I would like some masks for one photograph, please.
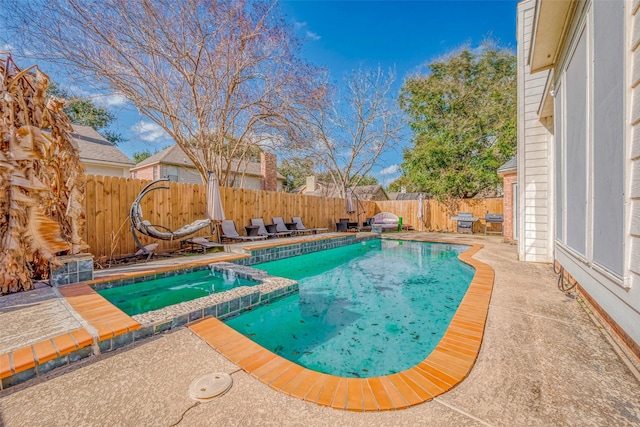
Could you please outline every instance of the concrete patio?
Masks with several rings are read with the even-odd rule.
[[[276,392],[239,369],[184,327],[102,356],[91,357],[0,393],[0,426],[113,425],[205,426],[210,425],[362,426],[383,425],[488,425],[492,426],[547,425],[640,425],[640,383],[638,379],[638,361],[623,350],[577,297],[567,296],[556,288],[557,277],[549,265],[517,262],[515,247],[501,242],[499,237],[420,233],[434,238],[478,242],[486,246],[474,256],[494,268],[496,275],[482,347],[476,363],[469,376],[453,390],[431,401],[405,410],[375,413],[353,413],[320,407]],[[188,397],[188,387],[193,379],[210,372],[230,373],[235,383],[227,393],[208,402],[195,402]],[[81,320],[67,314],[54,323],[76,328]],[[55,313],[59,308],[51,301],[44,313]]]

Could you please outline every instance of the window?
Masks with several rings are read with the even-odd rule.
[[[555,138],[555,199],[555,237],[557,241],[564,242],[564,230],[563,225],[565,216],[564,213],[565,211],[563,193],[564,179],[565,172],[564,155],[563,151],[564,147],[563,122],[563,99],[562,86],[558,85],[555,89],[554,112],[554,116],[555,122],[554,126]]]
[[[588,123],[587,68],[587,51],[586,34],[584,30],[580,36],[575,50],[566,70],[565,77],[565,104],[566,108],[564,112],[566,134],[566,158],[564,164],[566,168],[566,194],[565,198],[566,208],[566,244],[579,254],[586,256],[587,214],[588,210],[587,201],[587,191],[589,178],[587,174],[587,163],[588,141],[587,127]]]
[[[603,2],[595,1],[593,5],[594,20],[593,109],[593,201],[593,262],[621,277],[623,273],[624,259],[624,128],[625,124],[624,85],[624,2]]]

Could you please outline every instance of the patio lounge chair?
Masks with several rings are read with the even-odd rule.
[[[221,226],[222,231],[221,238],[228,240],[237,240],[248,241],[263,240],[267,238],[267,236],[243,236],[239,235],[236,229],[235,224],[233,220],[223,220]]]
[[[303,223],[301,217],[292,217],[292,222],[296,223],[296,229],[299,230],[306,231],[310,231],[316,234],[319,232],[328,232],[328,228],[306,228]]]
[[[273,217],[272,220],[273,222],[276,226],[276,231],[279,233],[284,232],[288,232],[292,234],[290,235],[293,235],[302,234],[296,230],[290,230],[286,225],[282,217]]]
[[[204,237],[192,237],[194,238],[189,238],[182,241],[181,242],[182,245],[191,245],[192,252],[196,246],[198,249],[202,249],[202,252],[205,253],[207,249],[218,247],[224,247],[222,243],[213,242]]]
[[[291,236],[294,233],[291,231],[287,231],[273,233],[269,233],[266,228],[264,222],[262,218],[251,218],[251,225],[259,227],[258,231],[258,235],[262,236],[275,237]],[[286,230],[286,225],[284,229]]]

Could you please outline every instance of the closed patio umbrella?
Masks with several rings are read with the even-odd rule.
[[[420,225],[420,231],[422,231],[423,225],[423,220],[422,222],[423,214],[423,201],[424,197],[421,193],[418,197],[418,211],[417,215],[418,221]]]
[[[217,176],[209,170],[206,191],[206,212],[207,218],[214,222],[217,230],[217,226],[221,221],[225,220],[225,217],[222,205],[220,193]]]
[[[347,188],[346,197],[346,212],[348,213],[352,213],[356,211],[354,207],[354,205],[352,197],[352,190],[351,188]]]

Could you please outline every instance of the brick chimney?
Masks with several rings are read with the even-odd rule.
[[[317,178],[314,176],[309,176],[307,177],[306,178],[306,188],[304,192],[306,194],[315,192],[317,188]]]
[[[262,189],[268,191],[277,191],[277,160],[275,154],[269,153],[262,151],[261,154],[261,159]]]

